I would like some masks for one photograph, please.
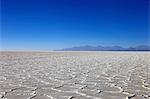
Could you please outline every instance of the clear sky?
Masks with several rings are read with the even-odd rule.
[[[101,45],[106,46],[119,45],[124,47],[140,45],[148,45],[149,41],[148,20],[148,10],[149,0],[1,0],[1,43],[0,49],[5,50],[49,50],[62,48],[75,46],[88,45],[95,45],[93,46]]]

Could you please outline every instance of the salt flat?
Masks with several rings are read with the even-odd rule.
[[[0,52],[0,98],[3,99],[150,99],[150,52]]]

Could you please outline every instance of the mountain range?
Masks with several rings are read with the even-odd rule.
[[[150,46],[144,45],[140,45],[138,46],[125,48],[120,46],[102,46],[98,45],[100,46],[96,46],[84,45],[86,46],[81,46],[69,48],[66,48],[58,50],[56,51],[150,51]]]

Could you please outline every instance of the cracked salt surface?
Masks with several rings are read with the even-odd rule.
[[[48,52],[0,52],[0,99],[150,99],[150,52]]]

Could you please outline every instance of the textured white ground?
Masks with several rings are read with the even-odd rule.
[[[150,99],[150,52],[48,52],[35,52],[0,52],[0,99]]]

